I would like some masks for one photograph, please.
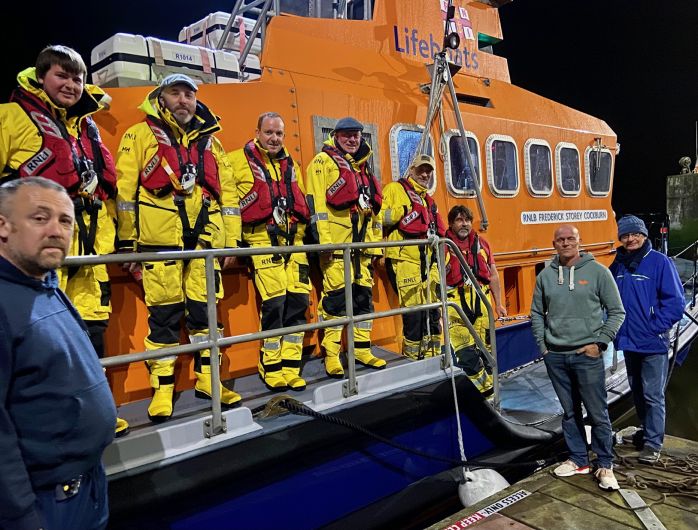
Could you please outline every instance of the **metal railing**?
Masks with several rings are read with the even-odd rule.
[[[493,405],[498,409],[500,404],[494,320],[492,308],[488,298],[481,289],[460,250],[451,240],[435,237],[431,239],[321,245],[288,246],[131,253],[94,256],[68,257],[65,266],[73,266],[133,262],[142,262],[201,259],[205,260],[207,302],[208,340],[201,342],[133,353],[114,355],[100,360],[105,368],[166,357],[193,353],[210,348],[211,376],[211,406],[212,416],[204,421],[204,435],[209,438],[227,431],[220,401],[220,368],[219,353],[222,347],[300,332],[313,331],[330,327],[347,326],[347,379],[343,384],[343,393],[345,397],[358,395],[354,349],[354,325],[358,322],[442,308],[443,333],[442,368],[446,369],[452,366],[448,308],[453,307],[473,337],[479,349],[484,352],[493,369],[494,389]],[[344,267],[346,317],[225,337],[218,333],[217,305],[215,289],[215,260],[222,257],[233,256],[244,257],[265,254],[289,254],[297,252],[327,252],[342,251]],[[376,248],[423,246],[427,244],[436,249],[440,283],[440,301],[409,307],[398,308],[358,315],[353,315],[352,290],[353,271],[351,266],[352,252]],[[476,332],[460,305],[447,299],[445,251],[446,245],[458,260],[488,311],[491,334],[491,354]]]

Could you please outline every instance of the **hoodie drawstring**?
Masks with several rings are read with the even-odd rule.
[[[574,282],[574,275],[575,267],[574,265],[570,267],[569,284],[569,290],[571,291],[575,289]],[[558,285],[564,285],[564,280],[563,267],[559,265],[558,270]]]

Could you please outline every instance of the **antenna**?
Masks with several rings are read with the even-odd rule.
[[[695,123],[695,129],[696,149],[696,160],[694,168],[694,173],[698,173],[698,119]]]

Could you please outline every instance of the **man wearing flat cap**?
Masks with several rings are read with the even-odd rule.
[[[308,196],[311,215],[320,244],[335,244],[355,242],[372,242],[382,240],[382,228],[378,217],[382,202],[381,185],[370,169],[368,161],[372,154],[371,148],[362,137],[363,125],[353,117],[346,117],[339,120],[322,149],[309,164],[307,171]],[[321,253],[321,268],[323,275],[323,293],[320,305],[320,315],[323,320],[333,320],[346,316],[345,297],[344,268],[342,252]],[[373,311],[372,295],[373,279],[371,258],[381,254],[380,248],[352,252],[353,315],[367,314]],[[372,320],[355,323],[354,330],[355,360],[359,363],[375,369],[383,369],[386,365],[386,361],[372,355],[371,345]],[[342,326],[325,328],[322,344],[326,354],[325,361],[326,372],[330,377],[343,378],[344,370],[340,359]]]
[[[402,241],[408,239],[426,239],[433,235],[445,236],[446,227],[435,203],[428,192],[436,168],[434,159],[429,154],[417,154],[411,164],[406,175],[386,186],[383,193],[383,206],[381,212],[381,220],[389,241]],[[439,283],[435,260],[436,256],[429,246],[387,247],[385,255],[388,276],[399,298],[400,307],[414,307],[436,299],[433,287],[432,296],[428,296],[429,276],[434,287]],[[441,336],[439,311],[435,309],[428,312],[409,313],[402,315],[403,329],[402,353],[413,360],[438,355],[440,351]]]
[[[151,91],[139,108],[145,113],[145,119],[127,130],[121,141],[116,164],[119,189],[117,199],[119,251],[144,252],[236,247],[241,231],[238,197],[230,165],[223,147],[214,134],[222,129],[217,118],[197,97],[197,84],[185,74],[173,74],[164,78],[158,87]],[[204,259],[203,260],[142,262],[142,278],[149,315],[149,332],[144,346],[149,350],[179,345],[180,319],[184,316],[191,342],[204,342],[208,337]],[[166,421],[172,414],[175,377],[175,356],[147,361],[154,395],[147,412],[152,421]],[[211,398],[210,350],[195,353],[196,397]],[[239,394],[221,386],[221,404],[231,406],[240,404]],[[216,274],[217,300],[223,295],[218,264]]]
[[[659,459],[665,431],[665,388],[667,380],[668,366],[669,332],[681,318],[684,310],[683,286],[673,262],[665,255],[652,249],[645,223],[636,216],[628,215],[618,220],[618,237],[621,243],[610,269],[616,281],[626,313],[626,318],[614,340],[615,347],[623,351],[629,380],[638,417],[642,425],[643,445],[639,458],[640,462],[652,464]]]

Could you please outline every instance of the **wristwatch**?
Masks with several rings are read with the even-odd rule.
[[[600,352],[605,352],[608,346],[608,344],[603,342],[596,342],[596,344]]]

